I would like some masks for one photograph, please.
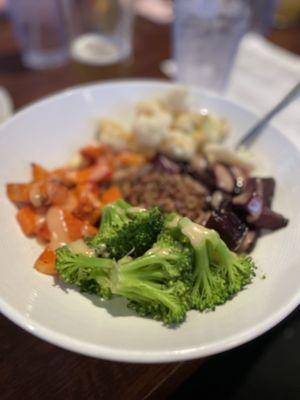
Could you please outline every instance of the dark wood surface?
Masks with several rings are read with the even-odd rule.
[[[72,353],[49,344],[27,333],[0,315],[0,400],[38,400],[81,399],[86,400],[111,399],[134,400],[167,398],[183,381],[200,367],[204,360],[169,364],[152,365],[126,364],[99,360]],[[0,84],[10,92],[17,109],[46,95],[79,83],[78,78],[69,64],[53,71],[31,71],[22,66],[16,45],[8,22],[4,18],[0,22]],[[157,26],[144,20],[138,20],[136,24],[135,47],[135,58],[128,75],[134,77],[164,77],[159,70],[159,63],[170,55],[169,26]],[[300,55],[300,28],[291,31],[272,31],[269,36],[271,40]]]

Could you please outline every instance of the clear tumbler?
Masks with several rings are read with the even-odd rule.
[[[231,69],[240,40],[247,31],[250,23],[250,12],[247,0],[175,0],[175,16],[173,36],[173,41],[174,57],[177,65],[178,73],[178,80],[184,83],[197,85],[218,92],[223,91],[226,87]]]
[[[35,69],[43,69],[57,67],[65,63],[68,58],[68,34],[65,22],[65,0],[9,0],[9,9],[11,20],[20,48],[23,63],[28,67]]]

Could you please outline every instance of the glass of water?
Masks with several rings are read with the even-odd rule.
[[[69,6],[69,30],[71,34],[70,55],[74,68],[78,74],[80,81],[88,81],[118,77],[126,75],[130,63],[132,52],[133,20],[133,4],[134,0],[66,0]]]
[[[27,67],[35,69],[43,69],[57,67],[65,63],[68,58],[68,34],[65,24],[65,9],[63,0],[10,0],[8,4],[11,21],[20,47],[22,60]]]
[[[175,18],[173,32],[173,46],[174,56],[177,67],[177,79],[183,83],[197,85],[217,92],[221,92],[226,88],[231,69],[240,40],[247,31],[250,23],[250,12],[247,1],[239,0],[175,0]]]

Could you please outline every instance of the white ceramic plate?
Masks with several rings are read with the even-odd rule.
[[[279,132],[270,127],[253,148],[262,174],[275,176],[277,184],[274,209],[285,214],[290,220],[289,227],[267,235],[259,241],[253,255],[259,268],[258,275],[250,286],[231,301],[209,313],[189,312],[186,322],[176,329],[168,329],[158,322],[137,317],[118,299],[103,303],[72,290],[64,290],[51,278],[35,271],[31,266],[41,249],[35,242],[24,237],[15,220],[16,208],[6,199],[5,182],[23,182],[30,178],[30,162],[38,162],[49,168],[64,164],[77,149],[91,140],[95,118],[105,115],[117,114],[125,116],[135,102],[171,88],[171,84],[151,81],[128,82],[124,81],[83,87],[61,93],[39,102],[21,111],[0,127],[0,255],[0,309],[4,315],[31,333],[61,347],[88,355],[112,360],[142,362],[164,362],[190,359],[209,355],[232,348],[256,337],[271,328],[286,316],[300,303],[300,257],[299,253],[300,233],[300,183],[299,179],[300,159],[298,152]],[[195,89],[190,89],[195,106],[204,106],[226,116],[231,121],[233,138],[243,133],[256,119],[252,114],[238,106],[220,98],[211,96]],[[261,279],[262,274],[266,274],[266,280]]]

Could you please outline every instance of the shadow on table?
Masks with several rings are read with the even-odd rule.
[[[270,400],[300,400],[300,381],[299,377],[300,365],[300,307],[284,321],[272,330],[259,338],[238,348],[211,358],[168,399],[171,400],[192,399],[199,398],[206,399],[239,400]]]

